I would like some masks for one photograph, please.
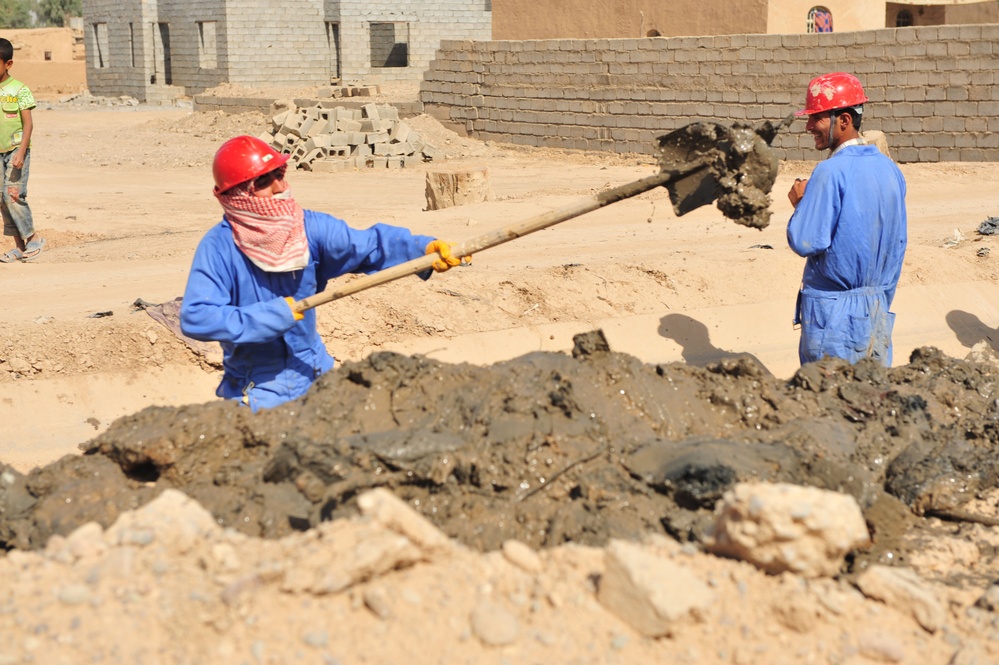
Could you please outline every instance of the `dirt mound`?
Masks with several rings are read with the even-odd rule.
[[[219,523],[253,536],[282,537],[355,512],[354,498],[365,489],[388,487],[449,535],[474,548],[492,551],[511,538],[542,548],[572,542],[602,546],[611,538],[636,539],[647,532],[664,532],[680,540],[700,540],[715,503],[734,482],[753,480],[792,482],[850,493],[861,503],[874,535],[874,547],[853,559],[902,563],[908,558],[900,537],[917,525],[915,515],[951,512],[995,481],[996,367],[952,360],[931,349],[916,351],[909,366],[887,370],[867,361],[854,366],[835,360],[806,366],[787,383],[776,379],[750,358],[731,359],[701,369],[682,364],[644,365],[631,356],[610,352],[600,332],[577,336],[574,354],[536,353],[485,368],[381,352],[327,374],[299,401],[256,415],[231,403],[149,409],[121,419],[87,445],[83,457],[68,457],[23,476],[7,467],[0,493],[0,545],[6,548],[39,549],[55,534],[66,535],[89,520],[108,527],[122,512],[142,505],[168,488],[180,489],[203,505]]]

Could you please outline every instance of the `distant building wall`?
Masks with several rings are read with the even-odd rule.
[[[833,32],[843,32],[878,29],[886,26],[886,12],[884,0],[769,0],[767,27],[765,32],[772,34],[794,34],[807,33],[809,11],[817,6],[826,9],[831,13]]]
[[[279,4],[270,0],[83,0],[88,86],[92,94],[107,96],[129,95],[144,101],[200,92],[224,82],[250,87],[292,87],[329,85],[334,79],[419,80],[443,38],[491,39],[491,15],[486,0],[288,0]]]
[[[546,2],[542,0],[500,0],[493,5],[493,39],[500,40],[613,38],[634,38],[656,36],[714,35],[766,32],[768,0],[674,0],[668,3],[651,0],[575,0],[571,2]]]
[[[145,79],[146,66],[145,61],[152,56],[146,52],[147,46],[145,37],[149,25],[156,22],[157,16],[154,4],[141,0],[83,0],[84,26],[83,25],[88,89],[92,94],[102,96],[114,96],[127,95],[142,100],[146,98],[145,91],[148,83]]]
[[[907,8],[916,18],[912,25],[934,25],[964,23],[987,23],[999,21],[999,4],[994,0],[931,0],[921,5],[881,0],[677,0],[669,2],[653,0],[575,0],[571,3],[552,0],[501,0],[493,9],[493,40],[625,38],[728,35],[733,34],[800,34],[810,32],[809,15],[812,9],[828,10],[831,15],[834,33],[896,27],[896,15],[901,8]]]
[[[330,81],[330,57],[326,34],[327,3],[322,0],[291,0],[280,2],[269,0],[219,0],[224,8],[224,26],[217,39],[224,56],[224,76],[210,85],[182,84],[190,86],[192,94],[222,82],[228,82],[248,87],[329,85]],[[200,4],[191,0],[166,0],[188,8],[190,15],[200,11]]]
[[[742,35],[674,38],[483,42],[445,41],[421,84],[421,99],[427,112],[477,138],[527,145],[650,154],[655,137],[699,119],[724,123],[776,121],[803,107],[806,84],[815,75],[840,70],[856,73],[868,94],[862,130],[883,130],[898,161],[999,161],[999,24],[925,27],[803,35]],[[783,160],[820,159],[800,120],[773,142]]]
[[[340,25],[342,63],[341,74],[344,79],[371,80],[420,80],[443,39],[492,40],[492,17],[489,0],[436,0],[340,0],[337,14]],[[386,66],[385,52],[380,47],[388,37],[388,26],[396,27],[396,39],[405,38],[408,67],[398,67],[400,53],[398,47]],[[372,24],[381,25],[381,32],[375,31],[373,41]]]

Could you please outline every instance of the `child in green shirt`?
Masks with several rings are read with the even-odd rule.
[[[9,75],[13,64],[13,46],[9,40],[0,38],[0,180],[0,209],[4,222],[4,234],[15,238],[16,247],[0,257],[0,262],[31,261],[40,254],[45,244],[44,240],[36,235],[30,208],[26,200],[30,158],[30,142],[33,125],[31,111],[35,106],[33,95],[27,86]]]

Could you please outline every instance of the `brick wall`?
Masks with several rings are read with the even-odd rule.
[[[83,0],[84,24],[84,38],[88,89],[92,94],[100,96],[113,96],[126,95],[139,99],[145,99],[144,91],[146,86],[143,75],[146,60],[153,61],[144,36],[144,27],[156,21],[156,15],[147,4],[137,0],[116,1],[112,0]],[[102,25],[106,42],[98,45],[97,25]]]
[[[763,119],[778,120],[803,106],[805,86],[814,75],[846,70],[859,76],[869,97],[862,129],[883,131],[898,162],[999,161],[999,24],[905,28],[829,34],[757,35],[605,40],[560,40],[492,42],[444,41],[421,84],[421,99],[427,112],[477,138],[529,145],[649,154],[655,137],[696,120],[760,123]],[[775,139],[774,144],[781,159],[816,159],[820,157],[800,121]]]
[[[372,80],[419,80],[432,60],[442,40],[459,38],[485,40],[491,39],[491,12],[486,10],[487,0],[339,0],[335,14],[339,17],[341,37],[341,70],[343,79]],[[380,67],[371,62],[370,23],[392,23],[405,25],[408,48],[408,67]]]
[[[83,0],[83,8],[88,88],[92,94],[104,96],[128,95],[143,101],[180,94],[196,94],[226,81],[248,87],[292,87],[329,85],[333,78],[365,80],[420,80],[443,39],[491,39],[491,16],[486,0],[287,0],[279,3],[272,0]],[[371,22],[403,25],[407,52],[406,67],[371,67]],[[336,25],[340,48],[332,37],[331,25]],[[162,56],[168,40],[169,60]]]

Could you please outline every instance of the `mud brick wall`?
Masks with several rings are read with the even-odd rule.
[[[785,35],[745,35],[607,40],[445,41],[421,83],[421,99],[427,112],[476,138],[538,146],[650,154],[655,137],[696,120],[761,123],[765,118],[776,121],[803,107],[806,84],[814,75],[839,70],[853,72],[863,81],[868,98],[862,130],[884,131],[893,156],[900,162],[999,161],[999,24],[903,28],[840,33]],[[773,142],[782,160],[820,159],[800,120]]]

